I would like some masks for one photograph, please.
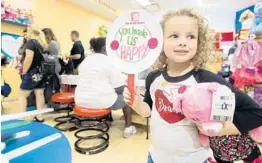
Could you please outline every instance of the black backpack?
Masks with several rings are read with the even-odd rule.
[[[36,47],[42,56],[42,60],[39,68],[38,68],[40,73],[44,76],[55,75],[56,73],[55,69],[56,67],[56,63],[58,60],[58,56],[47,54],[49,53],[43,53],[37,44],[34,42],[36,46]]]

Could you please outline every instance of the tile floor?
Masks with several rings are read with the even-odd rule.
[[[124,128],[124,122],[121,117],[122,117],[122,111],[114,111],[113,116],[114,120],[111,127],[109,131],[110,139],[110,144],[108,148],[104,151],[98,154],[92,155],[86,155],[80,154],[74,150],[74,143],[76,139],[74,135],[74,131],[72,132],[63,132],[69,140],[71,145],[72,151],[72,156],[73,158],[72,163],[84,163],[82,162],[98,163],[146,163],[148,153],[148,149],[150,144],[150,140],[146,140],[146,132],[145,127],[141,126],[137,126],[138,131],[137,135],[127,139],[122,137],[122,132]],[[49,125],[53,126],[57,123],[53,121],[54,115],[45,115],[45,123]]]
[[[69,140],[71,145],[72,151],[72,163],[82,163],[86,162],[91,163],[146,163],[147,160],[148,150],[150,143],[150,139],[146,140],[146,131],[145,127],[141,126],[137,126],[138,132],[136,136],[126,139],[122,137],[124,122],[122,118],[122,111],[114,111],[113,116],[114,120],[111,127],[109,131],[110,139],[110,145],[106,150],[101,153],[93,155],[86,155],[80,154],[74,150],[74,142],[77,140],[74,136],[74,132],[63,132]],[[52,115],[48,114],[44,116],[45,118],[45,123],[49,125],[54,126],[56,122],[52,121],[56,115],[52,114]],[[212,152],[209,153],[212,155]],[[241,163],[241,161],[237,162]]]

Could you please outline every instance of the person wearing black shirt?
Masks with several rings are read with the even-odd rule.
[[[34,91],[36,98],[36,103],[37,109],[43,109],[45,104],[44,98],[44,94],[45,82],[43,81],[43,77],[39,69],[41,65],[41,61],[43,60],[42,54],[41,54],[47,46],[47,45],[44,38],[42,33],[39,29],[31,27],[29,28],[28,29],[28,40],[25,46],[25,50],[24,57],[22,75],[22,82],[20,86],[19,101],[19,112],[23,112],[26,110],[27,104],[27,98],[30,94],[33,90]],[[43,122],[43,118],[39,114],[38,116],[34,118],[38,121]]]
[[[84,59],[85,55],[84,52],[84,48],[80,40],[79,39],[79,32],[77,31],[72,31],[71,34],[71,39],[74,43],[70,53],[69,59],[72,59],[74,67],[74,74],[78,74],[78,73],[77,69],[80,64]]]

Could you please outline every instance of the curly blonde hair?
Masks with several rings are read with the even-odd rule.
[[[162,29],[164,30],[165,23],[170,19],[175,16],[187,16],[196,19],[198,24],[198,45],[196,54],[192,59],[191,61],[195,68],[195,69],[204,68],[207,61],[208,60],[208,56],[211,52],[213,48],[213,38],[211,34],[209,32],[208,25],[205,19],[201,16],[196,13],[191,9],[180,9],[182,10],[174,11],[170,11],[164,15],[162,20],[161,23]],[[167,66],[167,58],[164,52],[165,51],[162,51],[158,59],[154,64],[153,66],[155,69],[162,68],[166,66]]]

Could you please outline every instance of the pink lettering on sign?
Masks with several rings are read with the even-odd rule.
[[[121,45],[120,48],[120,55],[121,59],[128,61],[138,61],[145,57],[148,52],[149,48],[147,45],[133,46],[125,45]]]

